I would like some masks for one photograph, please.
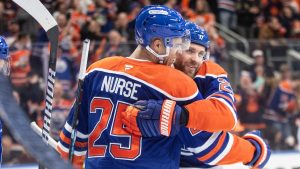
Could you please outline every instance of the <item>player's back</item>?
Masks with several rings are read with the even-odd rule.
[[[121,112],[125,111],[127,106],[134,103],[139,100],[157,99],[162,100],[168,98],[180,101],[181,104],[197,99],[198,95],[197,87],[192,80],[179,71],[166,66],[155,64],[150,62],[121,57],[112,57],[97,62],[90,66],[85,80],[82,107],[81,112],[85,112],[79,116],[80,120],[77,129],[88,136],[88,148],[85,167],[88,168],[178,168],[179,164],[180,150],[180,142],[178,137],[169,137],[145,138],[129,135],[123,128],[121,120]]]

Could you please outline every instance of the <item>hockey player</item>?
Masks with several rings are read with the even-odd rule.
[[[190,42],[189,31],[186,30],[184,21],[180,14],[173,10],[164,6],[147,6],[142,9],[136,19],[135,32],[136,39],[138,46],[132,54],[128,57],[110,57],[96,62],[89,67],[84,81],[82,99],[78,116],[77,133],[75,144],[73,162],[80,167],[85,157],[85,168],[137,168],[174,169],[179,167],[180,149],[180,140],[178,136],[173,137],[143,138],[139,136],[131,135],[124,130],[121,120],[121,112],[124,112],[127,106],[134,103],[139,100],[156,99],[162,100],[167,99],[171,99],[176,100],[179,105],[187,104],[197,99],[202,99],[193,80],[181,72],[166,65],[171,65],[176,57],[175,53],[179,51],[188,49]],[[60,139],[58,145],[58,150],[63,157],[67,159],[70,142],[71,129],[70,125],[72,121],[74,111],[73,107],[69,115],[66,123],[60,135]],[[166,134],[171,131],[166,124],[163,131]],[[166,117],[165,120],[170,122],[173,120]],[[182,83],[174,85],[178,80]],[[175,118],[179,120],[180,116]]]
[[[5,40],[1,35],[0,38],[0,74],[2,74],[6,76],[8,76],[10,72],[9,55],[9,49],[7,44]],[[0,119],[0,166],[1,168],[2,154],[2,124]]]
[[[188,129],[183,127],[179,133],[179,136],[183,143],[183,148],[181,154],[181,167],[203,167],[207,168],[210,165],[233,164],[231,163],[242,162],[247,165],[261,168],[265,165],[269,158],[270,152],[266,143],[262,140],[258,131],[254,131],[247,134],[242,138],[238,137],[227,132],[222,131],[211,133],[193,129]],[[191,44],[190,48],[179,56],[174,64],[175,68],[182,71],[194,79],[201,93],[207,99],[197,102],[200,112],[206,112],[211,118],[216,119],[216,114],[226,114],[235,113],[235,108],[233,104],[233,93],[227,78],[227,73],[217,64],[207,61],[208,57],[209,40],[206,31],[200,28],[194,23],[188,22],[186,26],[191,32]],[[139,134],[139,128],[143,136],[153,137],[162,135],[159,130],[160,106],[163,103],[152,100],[148,102],[138,102],[137,106],[141,108],[146,105],[141,112],[130,112],[137,115],[138,130],[134,129],[133,125],[129,121],[133,121],[129,115],[129,120],[123,120],[126,125],[132,127],[134,131],[128,131]],[[217,124],[212,121],[206,121],[211,130]],[[150,116],[159,118],[154,120],[155,123],[151,123]],[[151,114],[151,109],[158,110],[156,113]],[[199,119],[201,116],[196,118],[203,124],[203,120]],[[133,107],[130,111],[135,110]],[[197,112],[199,110],[192,110]],[[227,120],[225,117],[223,121]]]

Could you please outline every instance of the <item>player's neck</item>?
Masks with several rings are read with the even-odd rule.
[[[132,58],[142,60],[146,60],[156,63],[158,63],[158,58],[157,58],[149,53],[150,52],[146,52],[148,51],[139,45],[129,57]]]

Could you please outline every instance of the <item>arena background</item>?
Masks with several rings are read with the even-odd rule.
[[[260,129],[272,148],[273,154],[267,168],[300,168],[300,50],[300,0],[183,0],[179,1],[173,0],[166,1],[160,0],[135,0],[40,0],[53,15],[58,23],[60,31],[56,81],[55,88],[53,113],[51,123],[52,135],[56,140],[74,99],[77,75],[79,67],[82,42],[85,38],[91,39],[89,59],[89,64],[99,59],[115,55],[128,56],[135,47],[134,36],[134,18],[144,5],[155,4],[163,4],[178,10],[185,18],[195,22],[207,30],[211,39],[210,54],[210,60],[218,63],[224,67],[228,74],[236,94],[236,104],[241,125],[234,132],[241,135],[250,130]],[[14,88],[14,96],[32,121],[36,121],[41,127],[43,114],[45,93],[45,81],[47,72],[49,49],[47,37],[44,31],[34,19],[10,0],[0,0],[0,35],[5,36],[10,48],[11,62],[12,66],[11,81]],[[22,145],[16,141],[6,127],[3,128],[3,168],[37,168],[36,160],[29,155]],[[279,113],[272,111],[272,100],[276,89],[283,86],[287,81],[292,85],[287,88],[297,99],[291,101],[282,98],[280,103],[285,111]],[[243,168],[239,165],[227,166],[223,168]]]

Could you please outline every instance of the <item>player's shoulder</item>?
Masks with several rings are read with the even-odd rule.
[[[113,57],[108,57],[97,61],[90,65],[88,69],[87,68],[87,72],[90,72],[96,69],[110,69],[120,64],[125,58],[120,56],[111,56]]]
[[[218,64],[211,61],[206,61],[204,62],[203,62],[201,66],[200,67],[200,68],[197,73],[196,76],[202,77],[209,76],[215,77],[220,76],[225,76],[225,77],[227,76],[227,72]]]
[[[176,98],[181,97],[190,97],[195,96],[198,94],[198,90],[197,86],[193,80],[193,79],[188,76],[182,72],[176,69],[163,65],[158,65],[158,63],[155,70],[154,71],[156,72],[152,72],[148,71],[149,75],[151,83],[163,90],[166,91]]]

